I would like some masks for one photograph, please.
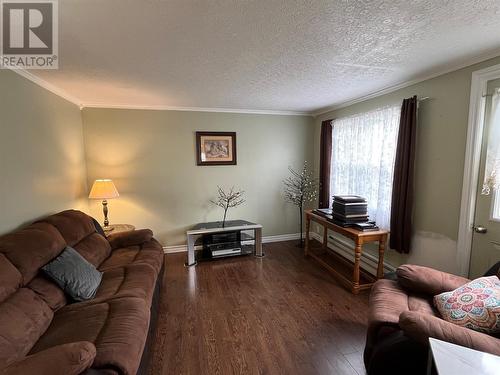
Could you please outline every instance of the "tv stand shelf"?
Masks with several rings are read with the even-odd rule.
[[[201,223],[196,225],[190,230],[186,232],[188,248],[187,260],[186,265],[191,266],[196,265],[195,246],[202,243],[203,243],[203,236],[210,236],[214,237],[225,234],[237,233],[237,242],[240,247],[242,252],[234,255],[244,255],[253,252],[258,257],[263,257],[262,244],[262,225],[242,220],[234,220],[232,221],[227,221],[223,227],[222,222],[217,222]],[[253,237],[246,233],[248,230],[254,233]],[[249,250],[249,242],[254,244],[252,245],[253,250]],[[215,242],[212,246],[218,246]],[[223,239],[221,243],[222,246],[224,244]],[[227,255],[231,256],[234,254],[229,254]]]
[[[244,242],[253,241],[255,240],[255,236],[253,236],[243,231],[241,231],[241,241]],[[197,238],[195,242],[195,246],[202,246],[203,244],[203,237],[201,236]]]

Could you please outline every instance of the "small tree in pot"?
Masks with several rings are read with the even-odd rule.
[[[244,190],[237,190],[233,187],[227,192],[222,188],[218,185],[218,198],[215,200],[211,200],[210,202],[224,209],[224,214],[222,223],[222,227],[225,227],[227,212],[230,208],[236,207],[244,203],[245,201],[243,198]]]
[[[303,247],[303,237],[302,233],[303,223],[303,210],[306,203],[314,201],[317,195],[317,179],[314,178],[313,172],[308,169],[307,161],[305,161],[302,170],[298,172],[289,167],[291,175],[284,180],[284,196],[286,201],[297,206],[299,210],[300,222],[300,239],[299,246]]]

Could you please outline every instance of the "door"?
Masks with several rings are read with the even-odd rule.
[[[481,276],[494,264],[500,260],[500,191],[491,190],[490,195],[484,195],[481,193],[485,174],[488,145],[489,138],[498,134],[500,137],[500,95],[493,96],[500,88],[500,79],[488,81],[485,105],[484,125],[479,176],[476,200],[476,208],[474,222],[474,228],[470,263],[469,278],[475,278]]]

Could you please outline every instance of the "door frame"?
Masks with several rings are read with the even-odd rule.
[[[467,277],[469,274],[470,260],[472,245],[475,210],[482,141],[484,126],[485,97],[488,81],[500,78],[500,64],[472,72],[469,112],[465,157],[462,192],[457,249],[457,258],[460,275]]]

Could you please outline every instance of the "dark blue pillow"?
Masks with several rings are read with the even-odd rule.
[[[70,296],[75,300],[80,301],[91,299],[94,297],[102,279],[102,273],[97,270],[93,265],[86,260],[74,249],[70,247],[66,247],[60,255],[42,268],[42,270],[66,292]]]
[[[104,237],[106,237],[105,233],[102,227],[96,219],[92,218],[96,232]]]

